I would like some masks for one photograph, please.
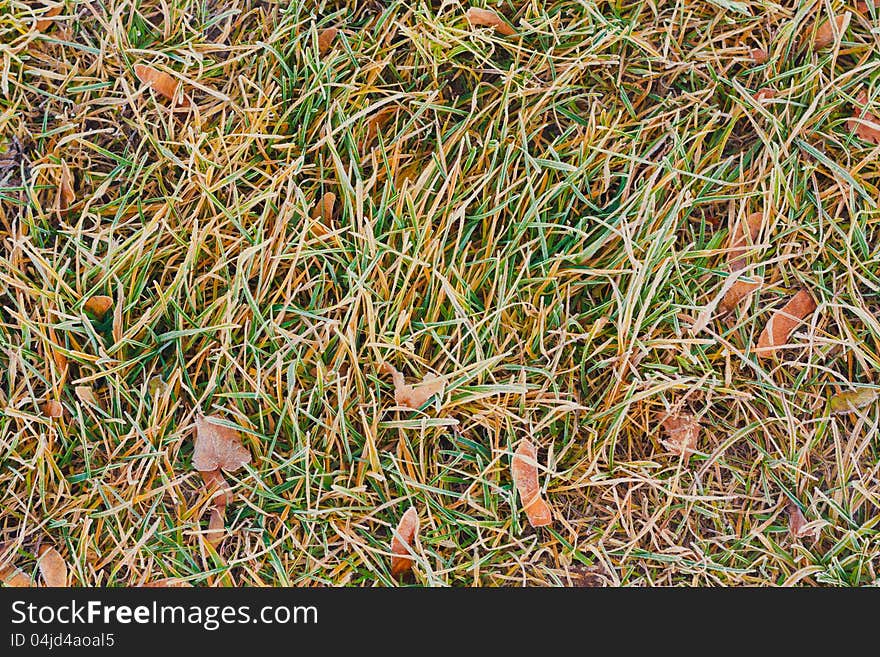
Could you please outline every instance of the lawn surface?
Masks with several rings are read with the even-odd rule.
[[[874,397],[880,360],[879,142],[872,112],[880,114],[880,15],[848,1],[456,1],[67,0],[58,4],[0,0],[0,569],[39,579],[38,555],[50,545],[64,557],[72,584],[124,586],[171,578],[195,585],[395,585],[390,556],[391,533],[411,505],[421,520],[411,570],[399,583],[429,585],[867,585],[880,578],[880,411]],[[232,489],[221,534],[207,532],[213,499],[193,465],[194,427],[201,412],[236,428],[252,460],[224,477]],[[538,448],[539,483],[554,522],[531,527],[511,476],[512,455],[526,438]],[[817,307],[794,325],[786,346],[760,358],[757,342],[772,313],[803,288]],[[398,405],[385,363],[399,369],[409,385],[436,374],[446,387],[417,410]],[[471,4],[497,12],[513,30],[470,25],[465,13]],[[860,390],[868,403],[854,412],[832,413],[832,395]],[[732,271],[757,289],[723,313]],[[669,420],[690,423],[689,449],[676,449]],[[738,228],[752,215],[758,229],[732,254]]]

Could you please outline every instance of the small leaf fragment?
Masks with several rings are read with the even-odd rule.
[[[75,386],[74,389],[77,398],[82,402],[91,404],[95,406],[100,406],[99,402],[94,393],[93,389],[89,386],[84,386]]]
[[[192,464],[195,469],[201,471],[209,471],[221,468],[228,471],[234,471],[251,461],[251,456],[241,443],[240,433],[234,429],[219,423],[220,417],[198,415],[196,419],[195,426],[195,446]]]
[[[211,511],[208,528],[206,532],[206,540],[215,548],[220,544],[225,536],[225,506],[223,511],[215,506]]]
[[[413,541],[419,530],[419,520],[417,510],[411,505],[403,515],[392,537],[391,544],[392,559],[391,564],[391,572],[394,577],[399,577],[410,570],[413,564],[413,559],[411,552]]]
[[[97,295],[91,297],[85,301],[83,308],[88,312],[102,320],[115,303],[114,302],[113,298],[105,295]]]
[[[41,410],[44,415],[51,418],[58,418],[62,416],[63,412],[63,406],[58,400],[46,400],[41,406]]]
[[[38,562],[38,566],[44,582],[47,587],[67,587],[67,566],[59,552],[52,547],[48,546],[43,546],[40,551],[40,556]]]
[[[758,64],[763,64],[767,62],[769,58],[768,52],[764,49],[758,47],[750,49],[750,56],[753,61]]]
[[[34,587],[34,581],[20,569],[10,564],[6,567],[0,568],[0,583],[9,588],[27,588]]]
[[[50,20],[61,13],[63,9],[63,2],[50,8],[44,13],[40,19],[36,20],[35,27],[39,32],[45,32],[56,21]]]
[[[552,514],[550,508],[541,496],[538,476],[537,457],[537,448],[527,439],[523,439],[513,457],[511,465],[513,480],[519,494],[523,508],[531,525],[535,528],[552,524]]]
[[[67,210],[75,201],[75,193],[73,189],[73,176],[66,161],[62,160],[61,167],[61,171],[58,188],[58,198],[59,208],[63,211]]]
[[[442,396],[446,383],[444,378],[433,375],[424,376],[422,383],[414,386],[405,383],[405,379],[402,373],[386,362],[381,365],[380,371],[391,374],[395,390],[394,396],[395,402],[398,406],[404,406],[416,410],[420,408],[434,395]]]
[[[789,502],[787,508],[789,519],[789,529],[792,536],[797,539],[808,537],[818,538],[819,528],[814,526],[810,528],[809,524],[798,505],[793,502]]]
[[[854,412],[858,409],[869,405],[880,397],[880,390],[873,388],[861,388],[857,390],[838,393],[831,397],[829,404],[832,413],[841,414]]]
[[[134,64],[134,71],[138,79],[149,87],[158,94],[173,102],[175,102],[182,107],[186,107],[190,105],[189,100],[182,93],[177,101],[177,94],[179,85],[179,81],[167,73],[142,64]]]
[[[318,42],[318,51],[320,55],[325,55],[331,50],[336,37],[338,33],[338,27],[333,26],[319,31],[317,40]]]
[[[823,22],[816,30],[812,42],[813,49],[820,49],[825,48],[835,43],[837,33],[842,36],[845,28],[845,24],[849,18],[849,12],[845,13]]]
[[[863,89],[857,98],[857,112],[853,118],[848,119],[847,124],[848,129],[862,139],[876,145],[880,143],[880,122],[875,115],[867,110],[869,99],[867,94]]]
[[[175,578],[165,578],[156,580],[142,584],[141,588],[190,588],[193,586],[186,581]]]
[[[469,25],[477,27],[492,27],[500,34],[507,36],[512,36],[516,35],[516,30],[505,21],[496,13],[493,11],[475,7],[470,7],[466,14]]]
[[[739,271],[747,265],[746,259],[747,253],[752,249],[758,238],[763,224],[763,213],[756,212],[750,214],[739,222],[731,234],[728,247],[728,260],[731,271]]]
[[[804,288],[797,292],[783,307],[775,311],[760,335],[755,353],[760,358],[772,357],[778,347],[785,345],[792,334],[805,318],[813,313],[817,306],[811,295]]]
[[[660,442],[670,451],[686,458],[695,452],[701,432],[701,426],[697,418],[690,414],[683,413],[679,414],[667,414],[660,423],[668,438]]]

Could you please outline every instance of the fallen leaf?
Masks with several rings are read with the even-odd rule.
[[[804,288],[797,293],[781,308],[774,312],[761,334],[757,345],[756,354],[759,358],[773,357],[777,348],[786,344],[789,338],[801,322],[808,316],[814,312],[817,306],[811,295]]]
[[[145,583],[140,586],[143,588],[178,588],[176,587],[185,588],[192,587],[192,585],[185,581],[174,578],[165,578]]]
[[[845,13],[830,20],[824,21],[816,30],[812,42],[813,49],[821,49],[832,45],[836,39],[836,34],[842,35],[845,28],[845,22],[848,21],[849,13]],[[809,32],[804,38],[809,38]]]
[[[176,100],[179,85],[179,81],[167,73],[142,64],[135,64],[134,71],[139,80],[148,86],[154,91],[182,107],[188,107],[190,104],[185,95],[181,94],[179,100]]]
[[[316,204],[312,211],[311,216],[313,220],[311,227],[312,233],[319,237],[326,235],[330,229],[337,196],[331,192],[326,192]]]
[[[204,471],[200,472],[208,492],[212,494],[215,505],[223,507],[232,502],[232,493],[226,480],[219,469],[209,471]]]
[[[433,395],[442,396],[446,383],[444,378],[433,375],[424,376],[422,383],[415,387],[405,383],[404,375],[387,362],[382,364],[381,371],[391,374],[395,390],[394,398],[397,405],[406,407],[416,410],[420,409]]]
[[[63,9],[63,3],[54,6],[41,15],[43,16],[35,22],[35,27],[38,31],[43,32],[47,30],[54,22],[52,18],[60,14]]]
[[[493,11],[475,7],[471,7],[467,12],[467,19],[471,26],[480,27],[492,27],[499,33],[505,36],[512,36],[516,35],[516,30],[501,18],[498,14]]]
[[[378,136],[380,130],[385,126],[396,111],[395,105],[386,105],[375,113],[369,120],[367,124],[367,128],[365,140],[368,145]]]
[[[44,415],[51,418],[57,418],[62,416],[63,412],[63,407],[61,403],[55,400],[48,400],[41,405],[41,410]]]
[[[777,90],[767,87],[765,87],[758,90],[753,96],[756,102],[761,102],[768,99],[774,99],[777,95]]]
[[[752,48],[750,51],[750,56],[755,63],[759,64],[763,64],[767,62],[769,58],[769,56],[766,50],[762,48]]]
[[[83,308],[88,312],[102,319],[113,306],[115,301],[111,297],[103,295],[97,295],[91,297],[85,301]]]
[[[552,520],[551,510],[541,496],[538,477],[537,456],[537,449],[528,439],[523,439],[515,453],[512,460],[512,476],[524,510],[531,525],[535,528],[551,524]]]
[[[398,577],[410,570],[413,564],[413,559],[410,553],[414,539],[419,529],[419,519],[416,509],[411,505],[403,515],[392,537],[391,544],[392,559],[391,564],[391,572],[394,577]]]
[[[761,287],[763,281],[759,278],[753,280],[739,277],[727,291],[719,304],[720,311],[725,314],[733,311],[738,304],[753,292]]]
[[[701,426],[698,420],[692,415],[685,413],[681,414],[667,414],[660,423],[667,435],[667,439],[660,441],[669,451],[680,455],[686,458],[695,452],[701,431]]]
[[[215,548],[220,544],[225,536],[225,506],[222,510],[216,507],[211,510],[208,528],[206,532],[206,540]]]
[[[34,587],[33,580],[20,569],[10,564],[6,567],[0,568],[0,583],[9,588],[25,588]]]
[[[847,124],[848,129],[864,140],[875,144],[880,144],[880,123],[875,115],[867,110],[869,99],[867,94],[863,89],[857,98],[857,114],[852,118],[848,119]]]
[[[234,471],[251,461],[251,456],[241,443],[240,433],[234,429],[219,423],[220,417],[198,415],[195,422],[195,446],[192,464],[195,469],[201,471],[209,471],[221,468],[228,471]]]
[[[334,26],[319,31],[318,36],[318,50],[319,54],[324,55],[331,50],[334,41],[338,33],[338,28]]]
[[[880,395],[880,390],[873,388],[861,388],[857,390],[839,393],[831,397],[830,402],[830,408],[832,413],[840,414],[853,412],[858,409],[873,403]]]
[[[75,386],[74,390],[77,397],[82,402],[91,404],[99,407],[100,405],[91,387],[87,386]]]
[[[67,587],[67,566],[64,560],[58,552],[53,547],[47,546],[43,546],[40,551],[40,556],[38,562],[38,566],[42,576],[45,586],[50,587]]]
[[[67,210],[75,201],[75,193],[73,189],[73,176],[66,162],[62,160],[61,167],[61,173],[58,188],[58,196],[59,208],[63,211]]]
[[[869,4],[864,0],[859,0],[855,3],[855,7],[858,12],[865,14],[869,14]],[[871,0],[870,7],[877,8],[877,3],[875,0]]]
[[[757,212],[750,214],[739,222],[731,234],[728,247],[728,261],[731,271],[739,271],[747,265],[747,253],[752,249],[758,238],[763,224],[763,213]]]
[[[794,538],[798,538],[810,537],[817,538],[819,533],[819,527],[810,527],[808,522],[797,504],[789,502],[787,508],[789,519],[789,529],[791,534]]]

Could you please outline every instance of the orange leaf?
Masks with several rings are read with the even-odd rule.
[[[667,439],[661,441],[664,446],[671,452],[678,454],[686,458],[694,452],[698,442],[701,430],[700,422],[691,414],[667,414],[661,422],[663,428],[667,435]]]
[[[58,196],[59,208],[63,211],[68,209],[71,204],[75,201],[75,193],[73,189],[73,176],[66,162],[62,160],[61,167],[61,172],[58,189]]]
[[[313,221],[311,228],[314,235],[321,237],[328,233],[332,219],[336,200],[336,194],[327,191],[314,207],[311,214]]]
[[[759,358],[770,357],[774,355],[777,348],[785,344],[802,320],[814,312],[817,306],[811,295],[806,290],[802,289],[793,296],[782,308],[774,312],[761,334],[759,338],[756,354]]]
[[[195,446],[192,463],[195,469],[203,472],[215,470],[219,468],[229,471],[234,471],[251,461],[251,456],[241,443],[240,434],[237,430],[218,423],[220,419],[214,416],[208,416],[198,415],[195,424]]]
[[[762,102],[763,100],[776,98],[777,94],[776,90],[768,87],[760,88],[754,95],[753,93],[753,98],[758,102]]]
[[[795,538],[813,537],[814,538],[818,537],[819,531],[819,527],[808,527],[808,522],[797,504],[789,502],[787,508],[789,519],[789,528],[791,535]]]
[[[141,587],[146,588],[167,588],[178,587],[182,588],[187,587],[192,587],[192,585],[185,581],[174,578],[165,578],[142,584]]]
[[[40,557],[38,563],[39,568],[44,582],[47,587],[67,587],[67,566],[64,560],[58,552],[54,548],[47,546],[43,546],[40,551]]]
[[[750,51],[750,56],[755,63],[759,64],[763,64],[767,62],[769,58],[769,56],[766,50],[762,48],[752,48]]]
[[[43,32],[49,28],[54,22],[50,19],[60,14],[63,9],[63,3],[52,7],[41,16],[43,17],[35,22],[35,27],[38,31]]]
[[[32,579],[25,574],[22,570],[12,565],[0,569],[0,583],[9,588],[24,588],[35,587]]]
[[[727,291],[719,304],[719,308],[722,313],[729,313],[744,299],[760,287],[762,283],[761,279],[754,280],[744,279],[741,276]]]
[[[135,64],[134,71],[139,80],[148,86],[158,94],[174,102],[176,98],[179,85],[179,81],[167,73],[142,64]],[[181,107],[186,107],[190,105],[189,101],[185,96],[181,94],[179,101],[176,101]]]
[[[551,510],[541,496],[538,475],[536,447],[527,439],[523,439],[515,453],[512,460],[512,476],[520,497],[521,503],[531,525],[535,528],[551,524],[552,520]]]
[[[837,33],[842,36],[844,29],[845,21],[847,21],[849,14],[847,12],[841,15],[825,21],[816,30],[812,42],[813,49],[821,49],[829,46],[835,43]]]
[[[367,124],[367,128],[365,140],[368,145],[375,139],[379,132],[388,122],[396,110],[395,106],[388,105],[376,112],[369,120]]]
[[[391,572],[394,577],[398,577],[411,569],[414,560],[410,554],[413,541],[419,530],[419,519],[416,509],[411,505],[403,515],[392,537],[391,544],[392,559],[391,564]]]
[[[41,412],[48,417],[53,418],[61,417],[63,413],[63,407],[61,403],[55,400],[48,400],[41,405]]]
[[[383,372],[391,374],[395,389],[395,403],[399,406],[404,406],[416,410],[420,408],[434,395],[442,396],[446,383],[444,378],[433,375],[424,376],[422,383],[415,387],[405,383],[404,375],[388,363],[383,363],[379,369]]]
[[[102,319],[106,314],[114,305],[114,301],[111,297],[103,295],[95,295],[86,300],[83,306],[84,310]]]
[[[466,12],[467,19],[471,26],[479,26],[492,27],[499,33],[505,36],[512,36],[516,35],[516,30],[506,22],[496,13],[490,10],[472,7]]]
[[[324,55],[331,50],[334,41],[338,33],[338,28],[334,26],[321,30],[318,34],[318,50],[319,54]]]
[[[867,110],[867,106],[869,101],[867,93],[862,90],[857,99],[857,104],[858,110],[855,116],[847,121],[847,128],[864,140],[876,144],[880,144],[880,123],[875,115]]]
[[[746,265],[746,255],[753,247],[760,233],[763,222],[763,213],[755,212],[742,219],[731,234],[728,249],[728,260],[731,271],[737,271],[743,269]]]

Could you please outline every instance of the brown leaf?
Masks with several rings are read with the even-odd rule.
[[[750,51],[750,56],[755,63],[759,64],[763,64],[767,62],[769,58],[769,56],[766,50],[762,48],[752,48]]]
[[[225,511],[215,507],[211,511],[208,528],[206,532],[206,540],[215,548],[220,544],[225,536]]]
[[[538,477],[537,456],[537,449],[528,439],[523,439],[513,457],[511,466],[514,483],[518,491],[523,508],[531,525],[535,528],[551,524],[552,520],[551,510],[541,496]]]
[[[232,493],[227,482],[223,476],[221,470],[216,470],[200,472],[208,492],[212,494],[215,506],[219,507],[223,507],[232,502]]]
[[[849,13],[845,13],[830,20],[824,21],[816,30],[812,42],[813,49],[821,49],[831,45],[836,41],[835,32],[842,36],[845,23],[848,19]],[[813,30],[809,30],[804,39],[809,38],[809,33]]]
[[[874,402],[880,395],[880,390],[873,388],[861,388],[861,389],[839,393],[831,397],[830,402],[830,408],[832,413],[838,414],[855,412],[859,408],[866,406]]]
[[[334,26],[319,31],[318,36],[318,50],[319,54],[324,55],[328,53],[331,49],[334,41],[338,33],[338,28]]]
[[[61,171],[58,188],[58,196],[59,208],[63,211],[67,210],[75,201],[75,193],[73,189],[73,176],[66,162],[62,160],[61,167]]]
[[[698,443],[701,431],[700,422],[692,415],[683,412],[682,414],[668,414],[662,419],[661,424],[663,429],[667,435],[666,439],[660,441],[669,451],[680,455],[686,458],[693,454]]]
[[[747,265],[747,253],[753,249],[753,245],[757,242],[763,223],[763,213],[755,212],[742,219],[731,233],[728,248],[728,261],[731,271],[739,271]]]
[[[83,306],[84,310],[102,319],[113,306],[114,302],[113,298],[105,295],[95,295],[86,300]]]
[[[82,402],[91,404],[99,407],[100,405],[91,387],[87,386],[75,386],[74,390],[77,397]]]
[[[781,308],[774,312],[761,334],[759,338],[756,354],[759,358],[773,357],[777,348],[786,344],[789,338],[801,322],[805,318],[814,312],[817,306],[811,295],[804,288],[797,293]]]
[[[398,577],[410,570],[413,564],[413,559],[410,553],[414,539],[419,530],[419,523],[418,512],[411,505],[403,515],[392,537],[391,544],[392,559],[391,564],[391,572],[394,577]]]
[[[201,471],[209,471],[221,468],[228,471],[234,471],[251,461],[251,456],[241,443],[240,433],[234,429],[218,423],[219,417],[198,415],[195,424],[195,446],[192,464],[195,469]]]
[[[369,120],[367,124],[367,129],[365,139],[365,143],[370,144],[376,138],[380,131],[389,121],[396,111],[396,107],[392,105],[386,105],[375,113]]]
[[[869,14],[869,4],[864,0],[859,0],[855,3],[855,7],[857,11],[863,14]],[[877,4],[876,0],[870,0],[870,6],[876,8],[877,8]]]
[[[34,581],[20,569],[10,564],[10,565],[0,568],[0,583],[9,588],[25,588],[34,587]]]
[[[875,115],[867,110],[869,99],[867,94],[863,89],[857,98],[857,111],[855,116],[847,121],[847,126],[849,130],[857,135],[864,140],[875,144],[880,144],[880,122]]]
[[[35,22],[35,27],[38,31],[43,32],[47,30],[54,22],[52,18],[60,14],[63,9],[63,3],[54,6],[44,13],[43,12],[42,17]]]
[[[789,519],[789,529],[792,536],[797,539],[801,538],[810,537],[817,538],[819,534],[819,527],[808,527],[808,522],[797,504],[789,502],[787,508]]]
[[[767,87],[763,87],[753,94],[753,98],[759,103],[765,100],[775,98],[777,95],[777,90]]]
[[[326,192],[316,204],[312,211],[311,216],[313,220],[311,227],[312,233],[320,238],[325,235],[330,231],[336,200],[336,195],[331,192]]]
[[[178,587],[182,588],[191,587],[193,586],[186,581],[174,578],[165,578],[145,583],[140,586],[143,588],[171,588]]]
[[[40,556],[38,562],[38,566],[42,576],[45,586],[50,587],[67,587],[67,566],[64,560],[58,552],[53,547],[47,546],[43,546],[40,551]]]
[[[51,418],[58,418],[62,416],[63,412],[63,405],[59,402],[55,400],[46,400],[41,406],[41,410],[44,415]]]
[[[380,371],[391,374],[395,389],[394,402],[399,406],[404,406],[416,410],[420,409],[433,395],[442,396],[446,383],[444,378],[433,375],[424,376],[422,383],[415,387],[407,384],[402,373],[386,362],[381,365]]]
[[[493,27],[499,33],[505,36],[512,36],[516,35],[516,30],[501,18],[498,14],[493,11],[475,7],[471,7],[467,12],[467,19],[471,26],[478,26]]]
[[[727,291],[719,304],[719,310],[723,313],[728,313],[734,310],[739,303],[753,292],[761,287],[762,283],[762,279],[758,279],[752,280],[739,277]]]
[[[181,94],[179,100],[176,100],[179,85],[179,81],[167,73],[142,64],[135,64],[134,71],[139,80],[151,88],[154,92],[183,107],[188,107],[190,103],[186,96]]]

